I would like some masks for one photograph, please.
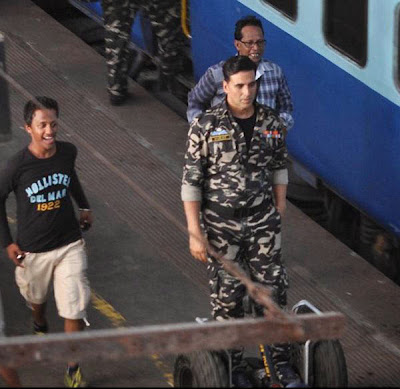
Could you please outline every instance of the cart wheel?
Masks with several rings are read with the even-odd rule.
[[[179,355],[175,361],[174,372],[174,387],[229,387],[229,382],[227,368],[222,358],[220,353],[216,352],[202,351],[200,352],[195,352],[185,355]]]
[[[345,357],[340,342],[337,340],[323,341],[318,342],[313,346],[312,369],[312,376],[313,387],[347,387],[348,383],[348,377]]]
[[[292,344],[291,345],[291,358],[290,358],[292,365],[293,365],[300,376],[302,381],[304,382],[306,381],[306,377],[304,375],[304,365],[303,350],[304,344],[294,343]]]

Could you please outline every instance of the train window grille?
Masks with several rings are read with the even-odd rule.
[[[368,12],[368,0],[325,0],[324,34],[328,43],[336,49],[363,67],[366,65],[367,57],[367,34]]]
[[[287,17],[293,20],[297,20],[297,0],[262,0],[266,3],[272,6],[282,13]]]

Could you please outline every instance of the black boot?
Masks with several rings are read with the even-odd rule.
[[[162,73],[160,73],[159,82],[159,88],[160,92],[167,92],[171,94],[180,100],[186,103],[187,101],[187,91],[185,87],[176,79],[175,75],[166,75]]]
[[[109,97],[111,105],[116,106],[118,106],[124,104],[129,97],[130,96],[127,90],[125,90],[115,94],[113,93],[109,93]]]
[[[229,350],[231,360],[232,370],[232,383],[234,387],[241,388],[250,388],[253,386],[249,378],[246,373],[246,369],[247,365],[246,361],[243,358],[243,353],[244,351],[242,347],[241,349],[233,349]]]
[[[292,364],[290,358],[290,344],[287,343],[283,344],[276,344],[271,346],[272,356],[273,361],[275,370],[277,377],[281,383],[285,387],[302,383],[301,378]]]

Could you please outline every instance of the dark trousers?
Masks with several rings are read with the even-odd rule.
[[[225,258],[233,261],[246,270],[252,280],[272,288],[275,302],[282,308],[287,305],[287,297],[288,279],[285,267],[281,258],[281,231],[280,216],[273,206],[267,211],[258,213],[250,217],[239,219],[225,219],[213,211],[205,209],[203,213],[203,218],[209,242],[218,253],[222,254]],[[208,260],[207,272],[209,277],[210,297],[213,319],[218,320],[226,320],[230,318],[240,318],[244,316],[243,298],[246,293],[245,287],[234,277],[225,271],[219,261],[210,256]],[[288,357],[288,345],[281,344],[271,346],[273,356],[275,361],[285,361]],[[232,361],[234,366],[240,366],[243,350],[232,350]],[[262,316],[264,312],[263,307],[255,305],[256,314]]]
[[[129,70],[131,55],[128,45],[131,38],[130,35],[133,21],[138,10],[145,12],[151,23],[153,31],[157,39],[157,55],[160,65],[160,69],[163,74],[168,76],[180,71],[184,41],[180,23],[180,2],[177,0],[155,0],[151,1],[141,0],[102,0],[103,15],[105,27],[105,52],[108,74],[108,89],[111,94],[118,95],[127,91],[127,79]]]

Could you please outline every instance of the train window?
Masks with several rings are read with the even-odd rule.
[[[324,32],[328,43],[360,65],[365,66],[367,58],[367,33],[368,11],[368,0],[325,0],[325,11]]]
[[[284,14],[284,15],[293,20],[296,20],[297,16],[297,0],[264,0],[264,2],[269,4]]]

